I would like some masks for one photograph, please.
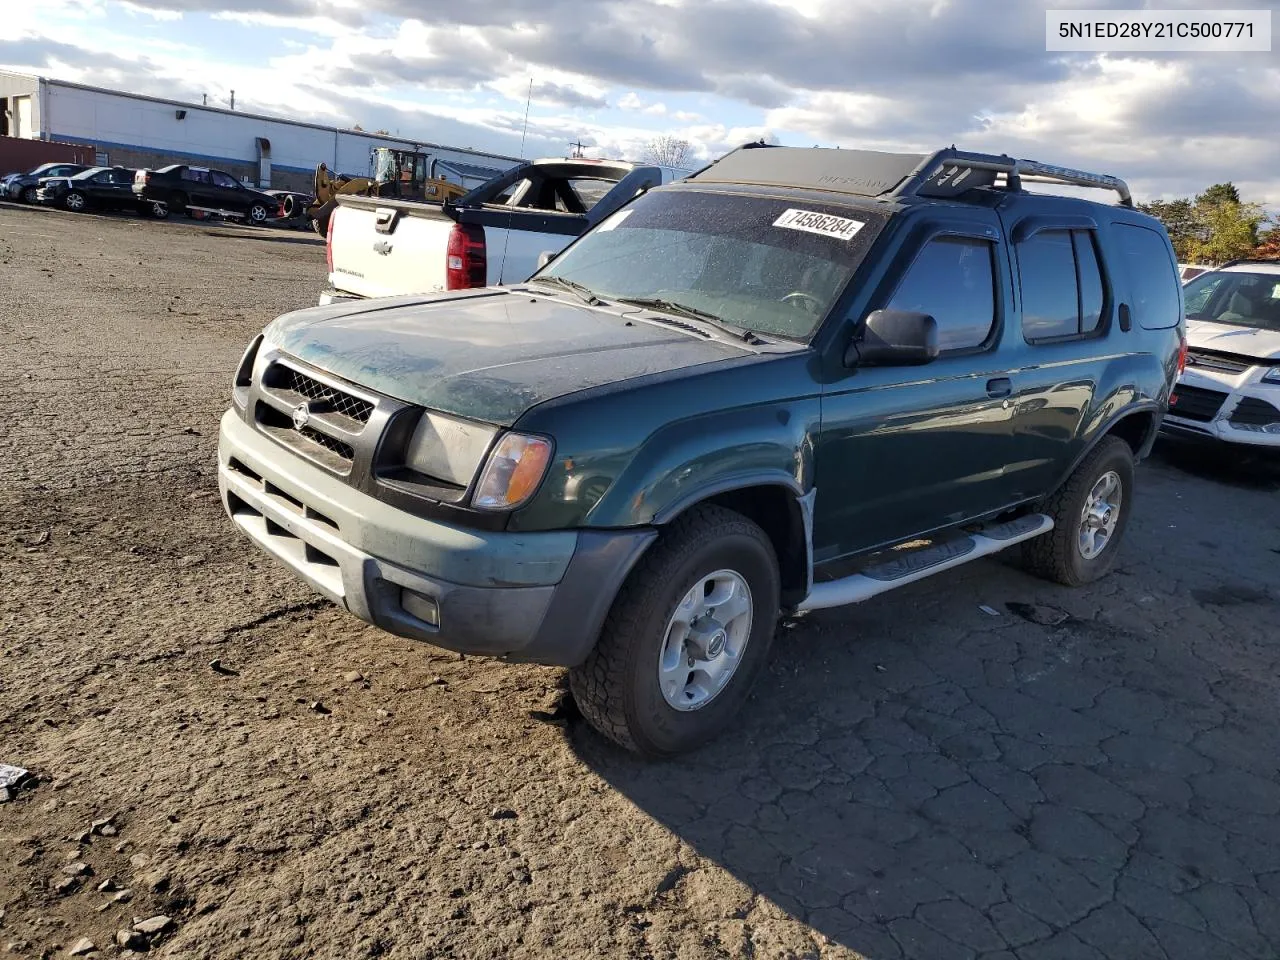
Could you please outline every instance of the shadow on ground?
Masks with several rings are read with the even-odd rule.
[[[1280,946],[1280,728],[1272,705],[1276,694],[1275,593],[1230,583],[1197,599],[1188,587],[1141,563],[1119,569],[1109,580],[1082,592],[1047,586],[1001,564],[984,561],[961,576],[920,584],[850,611],[834,611],[783,633],[737,730],[695,755],[652,766],[622,755],[580,725],[574,739],[584,760],[623,794],[706,857],[828,938],[875,960],[961,958],[1228,958],[1276,956]]]

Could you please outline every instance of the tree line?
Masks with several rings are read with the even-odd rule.
[[[1245,202],[1234,184],[1228,182],[1213,185],[1194,197],[1179,198],[1171,201],[1154,201],[1137,205],[1138,209],[1160,219],[1168,231],[1179,262],[1217,265],[1236,258],[1280,259],[1280,223],[1272,222],[1261,204]]]

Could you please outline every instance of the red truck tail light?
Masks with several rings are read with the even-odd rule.
[[[480,225],[455,223],[450,232],[446,254],[446,290],[478,288],[487,286],[487,257],[484,231]]]
[[[326,244],[325,242],[327,270],[331,273],[333,272],[333,251],[332,247],[334,224],[336,219],[337,211],[333,210],[330,214],[327,224],[326,231]]]
[[[1178,358],[1178,374],[1181,375],[1185,369],[1188,351],[1188,346],[1185,332],[1180,332],[1180,342]]]

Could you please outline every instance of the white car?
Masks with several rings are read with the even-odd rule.
[[[1280,454],[1280,261],[1245,261],[1233,262],[1195,277],[1184,286],[1188,349],[1185,369],[1178,380],[1161,430],[1171,438],[1217,440],[1256,452],[1271,451]]]

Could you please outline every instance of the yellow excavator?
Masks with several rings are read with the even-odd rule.
[[[358,177],[332,173],[323,162],[317,166],[314,181],[313,200],[305,212],[315,231],[324,237],[338,195],[363,195],[440,202],[464,195],[469,189],[434,175],[435,162],[427,154],[381,147],[372,151],[372,177]],[[285,202],[285,216],[291,217],[300,213],[293,206],[300,201],[291,195]]]

